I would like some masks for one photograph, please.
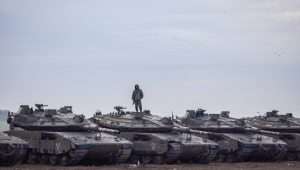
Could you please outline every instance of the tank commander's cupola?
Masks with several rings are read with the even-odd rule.
[[[206,111],[207,110],[201,109],[203,108],[198,108],[195,113],[197,114],[194,116],[199,117],[205,116],[204,115]]]
[[[63,113],[73,113],[72,108],[72,106],[65,106],[61,107],[58,111],[58,112]]]
[[[137,119],[141,120],[144,116],[145,114],[145,112],[134,112],[134,118]]]
[[[186,114],[187,116],[185,117],[190,118],[196,118],[203,117],[205,114],[206,110],[202,109],[203,108],[199,108],[196,110],[186,110]]]
[[[32,114],[33,112],[32,108],[29,107],[29,105],[20,105],[18,113],[23,114]]]
[[[266,115],[266,117],[277,117],[278,116],[278,112],[280,111],[276,110],[272,110],[271,112],[267,112]]]
[[[102,112],[99,110],[98,109],[95,113],[95,116],[102,116]]]
[[[78,123],[82,123],[85,119],[85,116],[82,114],[78,115],[75,115],[73,118],[74,121]]]
[[[195,110],[186,110],[186,117],[189,118],[195,118]]]
[[[45,112],[44,107],[46,107],[49,105],[40,104],[35,104],[36,108],[35,111],[38,112],[44,112],[44,110]]]
[[[230,116],[230,111],[221,111],[221,117],[229,118]]]
[[[151,115],[151,111],[149,110],[144,110],[144,113],[147,115]]]
[[[214,121],[220,123],[218,121],[220,117],[220,114],[209,114],[209,118],[211,118],[208,120]]]
[[[286,113],[286,116],[290,118],[294,117],[293,116],[293,113]]]
[[[57,113],[56,109],[46,109],[45,112],[45,117],[52,118],[56,113],[57,115]]]

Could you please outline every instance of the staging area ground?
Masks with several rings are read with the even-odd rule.
[[[262,162],[256,163],[258,162],[248,162],[246,163],[211,163],[206,165],[198,164],[187,164],[165,165],[147,165],[143,167],[138,167],[134,165],[121,165],[99,166],[76,166],[64,167],[57,166],[35,165],[19,165],[11,167],[0,167],[0,170],[300,170],[300,162],[265,162],[267,163]]]

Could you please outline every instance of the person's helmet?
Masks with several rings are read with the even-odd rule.
[[[139,89],[139,85],[137,83],[135,86],[135,89]]]

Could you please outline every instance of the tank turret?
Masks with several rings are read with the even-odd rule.
[[[179,160],[184,161],[207,162],[213,159],[217,150],[217,144],[209,139],[194,135],[197,134],[201,134],[203,132],[180,126],[173,121],[171,117],[161,117],[153,114],[148,110],[141,112],[133,112],[125,111],[126,107],[116,106],[113,108],[117,111],[106,114],[96,115],[91,119],[101,127],[109,128],[119,130],[120,132],[119,136],[123,137],[129,140],[133,143],[133,154],[131,158],[131,162],[136,162],[139,160],[145,163],[173,163]]]
[[[223,111],[218,114],[211,114],[206,113],[204,109],[198,109],[196,110],[187,110],[186,116],[177,121],[181,123],[181,124],[195,130],[198,130],[206,132],[211,132],[207,134],[208,138],[218,143],[220,150],[218,153],[217,160],[222,161],[234,161],[257,160],[278,160],[282,159],[286,152],[286,143],[277,138],[268,136],[265,134],[270,134],[274,135],[274,132],[266,131],[251,127],[246,125],[245,121],[241,119],[237,119],[230,117],[230,111]]]
[[[82,163],[94,164],[103,163],[121,163],[127,161],[131,153],[133,143],[123,138],[114,135],[120,133],[116,130],[98,127],[97,125],[86,119],[83,114],[74,114],[72,110],[72,106],[65,106],[59,109],[46,109],[47,106],[42,104],[36,104],[36,109],[33,109],[27,105],[21,105],[18,112],[12,115],[10,119],[11,129],[8,133],[13,136],[18,137],[28,142],[30,145],[27,162],[32,163],[40,163],[56,165],[56,164],[65,165],[72,165]]]
[[[11,127],[19,127],[28,130],[36,130],[57,131],[70,132],[75,131],[73,132],[84,131],[98,131],[97,125],[86,119],[83,114],[74,114],[72,110],[72,106],[65,106],[57,110],[55,109],[45,109],[46,105],[40,104],[36,104],[36,109],[34,110],[27,105],[21,105],[18,112],[14,114],[12,113],[9,117]]]

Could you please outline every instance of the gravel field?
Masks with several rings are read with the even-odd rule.
[[[56,166],[32,165],[20,165],[12,167],[1,167],[0,170],[130,170],[168,170],[199,170],[197,169],[204,170],[300,170],[300,162],[288,162],[258,163],[253,162],[249,163],[212,163],[207,165],[191,164],[166,165],[147,165],[143,167],[137,167],[134,165],[123,165],[101,166],[82,166],[62,167]]]

